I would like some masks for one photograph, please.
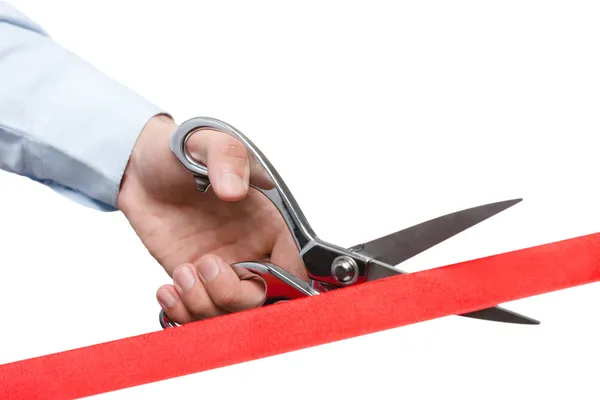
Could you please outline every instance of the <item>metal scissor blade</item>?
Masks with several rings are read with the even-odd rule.
[[[493,308],[489,308],[485,309],[463,314],[461,316],[478,319],[502,322],[523,324],[532,325],[539,325],[540,321],[534,319],[517,313],[498,306]]]
[[[540,321],[534,319],[497,306],[485,309],[462,314],[460,316],[491,321],[510,323],[532,325],[536,325],[540,324]],[[372,260],[368,265],[366,273],[367,281],[370,281],[407,273],[377,260]]]
[[[523,199],[514,199],[475,207],[444,215],[405,229],[350,248],[354,251],[369,256],[389,265],[396,265],[411,258],[420,253],[495,215],[520,202]]]

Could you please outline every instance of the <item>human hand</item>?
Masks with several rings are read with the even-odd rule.
[[[249,160],[245,147],[226,133],[207,131],[192,135],[188,141],[188,151],[196,159],[207,165],[212,187],[205,193],[198,192],[193,176],[176,158],[170,150],[170,139],[177,126],[168,116],[157,116],[150,120],[139,137],[125,172],[117,204],[147,249],[173,279],[173,284],[161,286],[157,292],[157,299],[167,316],[178,324],[261,306],[265,300],[266,292],[262,279],[247,270],[231,267],[235,262],[245,261],[268,260],[304,279],[306,275],[289,230],[275,206],[262,194],[254,189],[249,189],[250,171]]]

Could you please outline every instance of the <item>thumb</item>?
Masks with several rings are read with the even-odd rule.
[[[226,133],[212,130],[204,130],[191,135],[187,143],[189,153],[196,160],[205,164],[208,170],[209,178],[216,195],[221,199],[227,201],[238,201],[244,198],[248,193],[250,173],[250,166],[248,154],[245,145]]]

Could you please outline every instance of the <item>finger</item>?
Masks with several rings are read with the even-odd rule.
[[[219,308],[213,301],[207,292],[202,282],[199,278],[196,268],[191,264],[185,264],[176,268],[173,274],[174,286],[180,297],[183,305],[187,312],[195,319],[204,319],[225,314],[227,312]]]
[[[208,294],[216,306],[221,309],[231,312],[235,312],[249,309],[259,307],[264,303],[266,296],[266,285],[263,279],[259,276],[248,271],[242,268],[233,268],[219,257],[212,255],[204,256],[198,263],[197,268],[200,277]]]
[[[248,192],[250,176],[250,167],[247,150],[242,143],[229,135],[225,134],[226,135],[214,136],[214,139],[209,141],[207,151],[207,167],[209,171],[209,178],[217,196],[223,200],[230,201],[237,201],[243,199]]]
[[[250,165],[247,151],[243,143],[226,133],[209,130],[204,130],[191,135],[188,141],[189,151],[192,157],[205,164],[207,168],[210,182],[217,196],[226,201],[237,201],[243,199],[246,195],[248,190],[250,177]]]
[[[218,179],[221,173],[213,173],[211,169],[219,168],[220,159],[224,159],[227,165],[228,160],[236,164],[240,164],[244,169],[246,175],[241,175],[244,180],[246,187],[244,194],[247,193],[248,182],[262,189],[269,190],[274,188],[274,184],[272,180],[261,165],[252,154],[239,140],[224,132],[205,129],[197,132],[191,135],[187,143],[189,153],[196,160],[206,165],[209,172],[209,180]],[[215,189],[219,197],[224,196],[228,199],[228,196],[223,194],[221,189],[217,186]],[[214,162],[214,153],[216,153],[216,165]],[[234,196],[233,199],[239,199],[239,196]]]
[[[170,320],[178,324],[184,324],[196,320],[186,308],[181,299],[177,291],[173,285],[163,285],[157,290],[156,297],[162,309]]]

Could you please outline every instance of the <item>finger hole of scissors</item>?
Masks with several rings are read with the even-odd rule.
[[[189,140],[194,134],[204,130],[208,130],[210,128],[202,128],[202,127],[190,131],[184,136],[181,147],[181,151],[187,165],[186,166],[196,174],[200,175],[205,178],[208,177],[208,170],[206,165],[200,161],[192,157],[188,150],[187,145]]]

